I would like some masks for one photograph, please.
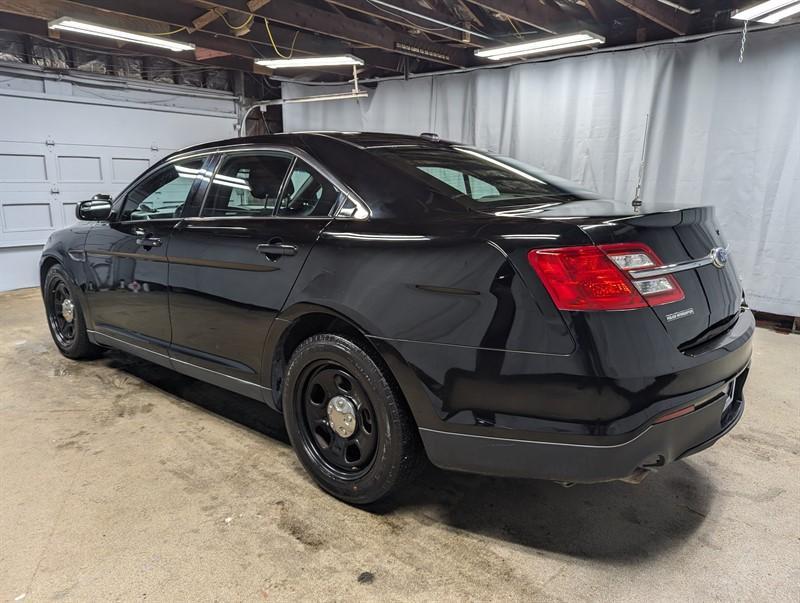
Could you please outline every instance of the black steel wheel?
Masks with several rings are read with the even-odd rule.
[[[342,479],[356,478],[368,470],[377,450],[378,430],[374,420],[374,410],[367,393],[354,376],[338,363],[321,360],[307,365],[300,378],[303,420],[301,433],[303,444],[316,461],[323,464]]]
[[[322,488],[340,499],[356,504],[369,504],[388,495],[410,479],[422,465],[424,458],[417,428],[409,411],[391,379],[366,351],[352,341],[338,335],[325,334],[312,337],[301,343],[291,357],[286,373],[283,408],[288,432],[295,452],[306,469]]]
[[[60,275],[55,275],[50,284],[47,313],[53,335],[59,345],[67,347],[73,343],[76,335],[75,326],[75,307],[67,284]]]
[[[67,357],[75,359],[97,357],[103,350],[90,342],[86,330],[85,320],[77,289],[64,269],[60,264],[54,264],[47,272],[42,289],[49,330],[60,352]]]

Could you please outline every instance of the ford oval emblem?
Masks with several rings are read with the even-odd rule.
[[[710,254],[712,261],[713,265],[718,268],[724,268],[728,262],[729,253],[727,248],[717,247],[712,250]]]

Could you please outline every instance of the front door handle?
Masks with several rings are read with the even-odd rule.
[[[258,252],[267,256],[293,256],[297,254],[298,249],[296,245],[272,242],[267,244],[259,244],[256,248]]]
[[[160,247],[162,243],[161,239],[147,236],[136,239],[136,245],[147,248]]]

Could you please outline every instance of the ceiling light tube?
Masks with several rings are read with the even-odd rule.
[[[182,51],[196,49],[194,44],[180,42],[155,36],[150,36],[98,25],[68,17],[62,17],[48,22],[48,29],[66,31],[93,36],[113,39],[118,41],[129,42],[163,48],[174,51]]]
[[[760,20],[763,17],[771,13],[792,5],[796,4],[799,0],[769,0],[745,9],[739,10],[732,14],[733,19],[748,21]]]
[[[322,101],[330,101],[348,99],[365,98],[369,97],[367,92],[349,92],[347,93],[337,93],[325,95],[320,95],[296,98],[288,99],[281,99],[280,104],[285,104],[302,103]]]
[[[579,46],[588,46],[602,44],[606,41],[604,37],[588,31],[583,31],[573,34],[552,36],[523,43],[477,50],[473,53],[477,56],[493,60],[546,52],[551,52],[567,48]]]
[[[765,17],[757,19],[760,23],[774,24],[787,17],[800,13],[800,1],[799,3],[770,14]]]
[[[346,66],[359,66],[364,65],[364,61],[357,57],[349,54],[347,55],[306,57],[301,58],[283,59],[259,59],[255,60],[256,65],[264,66],[273,69],[311,67]]]

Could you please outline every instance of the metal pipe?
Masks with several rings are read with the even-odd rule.
[[[379,0],[368,0],[368,2],[374,5],[380,5],[404,13],[411,15],[417,18],[421,19],[459,31],[477,37],[489,40],[495,40],[492,37],[455,25],[403,8],[394,5],[390,3]]]
[[[672,0],[657,0],[658,2],[668,6],[684,13],[692,15],[700,13],[702,11],[699,8],[691,9],[671,1]]]

